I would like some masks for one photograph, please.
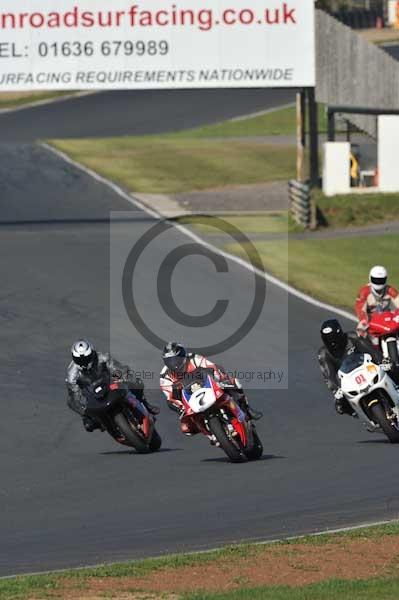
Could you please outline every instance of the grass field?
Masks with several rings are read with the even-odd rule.
[[[200,593],[184,597],[188,600],[334,600],[338,599],[345,600],[396,600],[399,596],[399,579],[378,579],[362,581],[350,581],[332,580],[325,583],[309,585],[301,588],[294,588],[287,586],[282,586],[267,588],[264,587],[240,590],[218,594],[208,594]]]
[[[267,241],[256,240],[253,242],[263,261],[263,265],[266,270],[312,296],[333,304],[353,311],[355,298],[360,287],[367,282],[370,267],[374,264],[385,264],[390,274],[390,280],[394,283],[399,281],[399,264],[397,259],[398,235],[391,235],[333,239],[325,240],[288,240],[288,253],[286,240]],[[246,258],[245,252],[237,244],[228,244],[226,250]]]
[[[382,222],[399,221],[399,194],[364,194],[366,195],[352,194],[327,198],[320,192],[315,193],[315,201],[326,219],[328,226],[333,227],[364,226]]]
[[[161,193],[168,194],[221,187],[228,185],[253,184],[276,180],[288,180],[294,173],[295,147],[279,145],[272,146],[246,138],[262,131],[281,132],[294,125],[294,108],[287,108],[243,121],[229,121],[220,125],[201,128],[172,135],[114,138],[99,140],[57,140],[52,143],[73,158],[134,192]],[[382,235],[370,238],[363,237],[322,240],[286,240],[267,241],[258,238],[254,242],[266,270],[313,296],[336,305],[351,309],[359,287],[365,282],[371,265],[380,262],[388,266],[392,283],[399,280],[399,270],[396,259],[397,235]],[[399,194],[369,195],[326,198],[319,192],[315,199],[330,227],[343,227],[399,220]],[[233,223],[249,234],[285,233],[299,230],[285,213],[236,218]],[[212,228],[203,224],[198,227],[203,235],[214,236]],[[231,244],[226,248],[233,253],[243,254],[243,249]]]
[[[284,213],[264,214],[245,216],[224,216],[223,220],[248,235],[258,234],[251,240],[259,254],[260,266],[272,274],[314,297],[343,308],[353,311],[355,298],[359,289],[367,280],[371,264],[384,264],[388,268],[392,282],[399,282],[399,264],[396,256],[399,244],[397,234],[386,234],[369,237],[365,236],[330,239],[293,239],[288,235],[301,229]],[[212,217],[208,216],[204,221],[204,217],[187,217],[179,219],[179,223],[188,223],[212,242],[212,238],[221,235],[220,231],[212,226]],[[227,243],[222,247],[230,252],[246,259],[245,244]],[[281,239],[263,240],[261,234],[282,234]]]
[[[56,140],[52,142],[55,147],[65,152],[74,159],[110,178],[134,192],[149,193],[174,193],[218,187],[227,185],[250,184],[279,180],[287,180],[293,176],[295,167],[295,148],[288,146],[272,146],[252,141],[232,141],[179,138],[167,135],[157,136],[113,138],[89,140]]]
[[[152,600],[160,598],[167,600],[245,600],[249,599],[288,600],[385,599],[397,599],[399,592],[399,564],[397,559],[399,546],[399,522],[388,525],[359,529],[343,533],[301,538],[265,545],[236,545],[201,554],[184,554],[140,561],[46,575],[24,576],[0,580],[0,596],[2,600],[95,600],[110,598],[129,600]]]
[[[193,138],[228,137],[247,137],[270,136],[277,136],[281,135],[292,136],[296,136],[296,107],[293,105],[282,109],[274,110],[258,116],[248,118],[228,120],[221,123],[182,131],[174,134],[176,137]],[[324,106],[319,105],[318,110],[319,130],[321,134],[327,132],[327,120]]]
[[[45,100],[52,99],[68,95],[71,95],[75,92],[53,91],[46,91],[42,92],[0,92],[0,109],[11,108]]]

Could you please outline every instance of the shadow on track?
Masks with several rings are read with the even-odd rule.
[[[392,445],[393,449],[396,445],[397,444],[391,444],[388,439],[380,438],[378,439],[362,440],[355,442],[358,444],[377,444]]]
[[[181,451],[184,449],[180,448],[161,448],[155,452],[150,452],[146,454],[140,454],[133,450],[122,450],[102,452],[98,453],[101,455],[109,456],[110,455],[130,455],[145,456],[154,455],[167,452],[172,452]]]
[[[253,463],[254,463],[272,460],[275,459],[284,459],[287,457],[283,456],[270,454],[272,455],[264,455],[258,459],[253,461],[247,461]],[[230,460],[226,457],[222,456],[223,457],[212,458],[202,459],[201,462],[217,462],[230,463],[232,464]],[[244,463],[236,463],[239,464],[249,464],[246,462],[242,462]]]
[[[134,223],[138,221],[143,222],[148,222],[153,223],[155,218],[148,216],[143,217],[141,212],[137,217],[118,219],[102,218],[72,219],[54,219],[32,220],[24,220],[0,221],[0,227],[4,228],[8,227],[29,226],[43,226],[48,227],[52,225],[73,225],[74,227],[77,225],[95,225],[102,224],[109,225],[111,221],[114,224],[121,224]]]

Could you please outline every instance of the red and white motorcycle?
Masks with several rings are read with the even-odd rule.
[[[354,353],[344,360],[338,372],[343,393],[345,398],[363,423],[370,432],[382,431],[388,438],[391,443],[399,443],[399,390],[393,381],[380,365],[373,363],[371,355]]]
[[[183,419],[193,421],[199,431],[200,431],[218,447],[222,448],[232,462],[240,462],[259,459],[263,453],[263,447],[253,422],[249,420],[238,404],[229,393],[228,384],[224,385],[222,382],[218,382],[204,369],[195,374],[189,384],[185,386],[182,392],[182,400],[184,407]]]
[[[395,365],[399,364],[399,356],[398,352],[399,344],[399,310],[394,311],[376,311],[371,316],[368,329],[368,333],[372,343],[379,346],[384,357]]]

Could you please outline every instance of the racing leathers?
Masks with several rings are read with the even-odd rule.
[[[124,382],[137,399],[143,403],[149,411],[153,413],[158,412],[156,408],[151,406],[146,400],[144,396],[144,385],[141,379],[137,377],[131,378],[130,376],[131,372],[128,367],[123,365],[106,353],[102,353],[98,352],[96,361],[90,369],[85,369],[79,366],[72,361],[68,367],[66,379],[67,393],[68,391],[67,403],[70,409],[82,416],[85,428],[89,431],[97,428],[95,423],[89,417],[85,416],[86,400],[82,391],[89,380],[91,382],[104,376],[108,377],[110,383],[115,382]]]
[[[378,349],[374,347],[368,339],[360,337],[354,332],[347,332],[347,343],[342,353],[339,357],[332,355],[324,345],[320,348],[318,354],[318,359],[321,371],[327,386],[335,396],[340,387],[340,382],[338,376],[338,372],[344,360],[353,353],[370,354],[374,362],[380,364],[383,359],[382,353]],[[354,412],[345,398],[340,398],[339,401],[342,408],[342,413],[351,414]]]
[[[371,284],[369,283],[361,288],[358,294],[355,305],[355,310],[359,323],[357,329],[358,335],[365,337],[367,334],[368,325],[371,314],[377,311],[394,311],[399,309],[399,293],[393,286],[387,286],[384,292],[381,296],[374,293],[373,292]],[[378,343],[378,341],[373,340],[373,343]]]
[[[199,432],[197,428],[190,417],[184,417],[184,406],[182,400],[182,390],[189,375],[200,369],[210,369],[216,381],[229,384],[234,385],[234,389],[229,388],[229,392],[248,416],[253,419],[246,396],[238,380],[230,378],[228,374],[219,366],[199,354],[189,353],[184,370],[180,372],[172,371],[165,366],[162,370],[160,376],[160,387],[166,398],[167,403],[170,409],[175,411],[180,414],[180,425],[182,433],[189,435],[193,435]]]

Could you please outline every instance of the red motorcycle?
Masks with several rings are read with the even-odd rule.
[[[263,447],[256,431],[255,426],[247,417],[231,394],[235,386],[226,382],[216,382],[209,370],[203,369],[190,374],[191,382],[182,389],[182,401],[185,409],[181,420],[191,420],[202,433],[216,446],[221,448],[232,462],[240,462],[259,459],[263,453]]]
[[[392,311],[374,312],[370,317],[368,332],[369,336],[375,345],[379,346],[384,357],[388,359],[396,366],[399,362],[398,346],[399,332],[399,310]]]

